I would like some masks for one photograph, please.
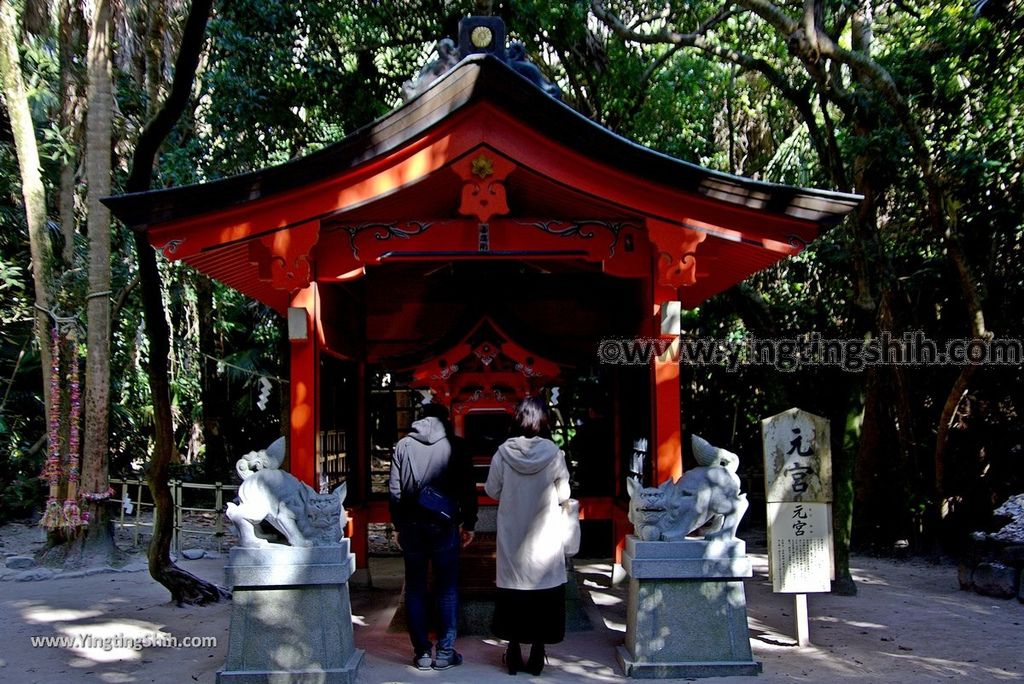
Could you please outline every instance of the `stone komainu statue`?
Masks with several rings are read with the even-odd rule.
[[[526,54],[525,45],[520,41],[513,41],[508,45],[507,63],[512,69],[532,82],[548,95],[556,99],[561,99],[562,94],[559,88],[545,77],[537,66],[529,60]]]
[[[734,539],[737,527],[748,506],[746,495],[740,493],[741,482],[736,474],[739,461],[737,454],[713,446],[695,434],[691,441],[694,455],[700,466],[688,471],[676,482],[669,480],[657,487],[643,488],[635,478],[629,478],[626,483],[630,498],[629,520],[633,523],[636,536],[644,541],[681,541],[690,534],[699,530],[707,540]]]
[[[459,60],[458,48],[450,38],[444,38],[438,42],[436,50],[438,54],[437,58],[426,63],[422,68],[416,78],[405,82],[402,87],[404,98],[407,102],[425,90],[437,79],[456,65]]]
[[[405,82],[402,87],[404,100],[408,102],[429,88],[431,84],[450,70],[459,62],[463,54],[462,48],[449,38],[444,38],[438,42],[436,49],[437,57],[427,62],[421,69],[415,78]],[[521,41],[513,41],[507,46],[489,53],[506,63],[510,68],[530,81],[554,99],[561,99],[561,90],[545,77],[541,71],[527,56],[525,46]]]
[[[266,449],[250,452],[237,461],[236,470],[242,479],[238,492],[241,504],[227,503],[226,515],[238,529],[240,545],[246,547],[268,546],[271,541],[259,535],[258,526],[263,520],[267,521],[283,535],[291,546],[302,547],[334,545],[343,538],[347,518],[343,506],[348,484],[343,483],[331,494],[319,494],[289,473],[278,469],[285,456],[285,440],[282,436]]]

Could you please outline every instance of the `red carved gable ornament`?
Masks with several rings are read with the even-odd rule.
[[[504,183],[508,176],[517,167],[514,163],[486,148],[481,148],[466,155],[451,166],[463,182],[460,205],[457,211],[462,215],[475,217],[482,223],[487,223],[492,216],[508,214],[510,210],[507,201],[506,189]]]

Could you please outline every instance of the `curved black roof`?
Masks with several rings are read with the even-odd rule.
[[[219,210],[292,190],[344,171],[393,150],[414,139],[455,112],[483,99],[509,112],[529,126],[588,157],[664,185],[771,214],[784,215],[828,226],[838,222],[861,201],[858,195],[778,185],[715,171],[643,147],[597,124],[546,93],[498,59],[488,54],[467,56],[415,98],[330,146],[277,166],[200,184],[107,197],[102,200],[122,222],[137,228]]]

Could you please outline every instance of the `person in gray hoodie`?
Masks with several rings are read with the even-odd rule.
[[[569,475],[564,456],[556,444],[547,438],[549,417],[546,405],[538,396],[523,399],[516,409],[514,427],[521,434],[504,442],[493,456],[485,486],[486,494],[499,501],[497,520],[496,602],[493,628],[496,636],[510,642],[504,658],[510,675],[521,669],[536,675],[543,670],[546,645],[564,640],[566,566],[563,545],[564,519],[561,504],[570,498]],[[520,643],[532,643],[529,660],[523,664]]]
[[[405,563],[405,604],[408,629],[414,652],[413,665],[422,670],[443,670],[461,664],[462,656],[454,649],[458,614],[458,550],[472,541],[476,517],[476,495],[471,463],[458,438],[449,435],[445,419],[447,412],[442,405],[424,406],[425,417],[414,422],[408,435],[397,443],[392,460],[389,479],[390,509]],[[457,513],[449,519],[420,505],[420,491],[429,485],[452,501],[457,506]],[[428,602],[428,575],[431,567],[438,622],[436,650],[433,654],[429,635],[431,607]]]

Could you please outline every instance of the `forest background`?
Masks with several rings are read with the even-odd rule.
[[[169,130],[148,183],[161,188],[205,181],[284,162],[340,139],[401,103],[401,87],[431,58],[440,37],[457,35],[458,19],[476,10],[498,14],[572,108],[627,138],[699,165],[768,181],[861,193],[866,198],[856,213],[794,257],[725,292],[684,316],[686,334],[723,340],[796,338],[815,331],[825,338],[865,340],[919,330],[933,340],[1024,338],[1024,87],[1024,3],[1014,0],[935,2],[858,0],[639,2],[309,2],[298,0],[229,0],[214,3],[177,0],[3,0],[0,21],[0,396],[0,521],[28,516],[48,505],[47,482],[40,477],[54,452],[81,456],[80,493],[101,498],[110,476],[152,461],[160,420],[148,372],[163,373],[144,319],[144,278],[130,231],[110,218],[98,198],[126,190],[143,130],[169,102],[176,74],[187,104]],[[795,405],[810,408],[832,420],[839,541],[866,549],[960,550],[970,530],[987,526],[993,507],[1024,488],[1022,366],[879,366],[853,372],[825,365],[720,367],[696,365],[683,369],[684,424],[745,456],[745,468],[758,468],[760,419]],[[281,322],[272,312],[179,263],[158,264],[168,342],[166,378],[173,428],[169,472],[209,482],[227,477],[236,458],[282,433],[288,358]],[[83,511],[95,515],[88,536],[104,544],[103,503],[83,498]],[[84,543],[75,535],[51,535],[51,547],[67,553]],[[192,35],[194,59],[188,70],[178,61]],[[256,403],[269,383],[270,399],[262,410]]]

